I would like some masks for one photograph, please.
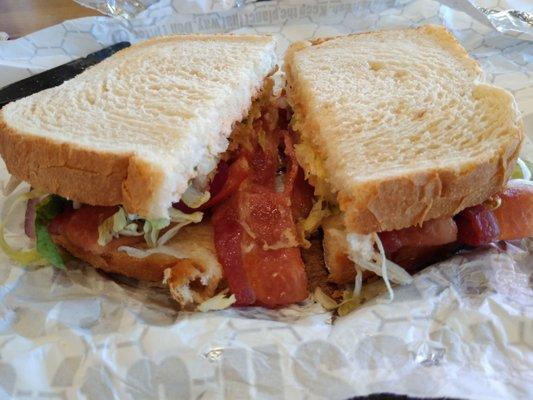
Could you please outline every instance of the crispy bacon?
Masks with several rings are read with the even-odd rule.
[[[215,209],[212,220],[215,230],[215,245],[219,259],[224,269],[224,275],[232,292],[237,298],[237,306],[256,304],[272,308],[300,301],[307,297],[307,280],[299,249],[291,246],[291,236],[295,238],[295,232],[291,228],[292,217],[286,197],[252,184],[255,187],[242,187],[237,194]]]
[[[383,244],[386,254],[391,254],[403,247],[420,247],[437,246],[457,241],[457,234],[458,230],[456,224],[452,218],[443,218],[426,221],[420,226],[415,226],[394,231],[380,232],[379,236]]]
[[[495,197],[501,200],[498,207],[494,209],[489,208],[488,204],[481,204],[465,209],[453,218],[449,218],[427,221],[420,227],[413,227],[379,234],[387,254],[394,261],[403,266],[420,265],[432,260],[431,254],[443,254],[442,249],[447,250],[458,247],[452,243],[456,242],[472,246],[478,246],[500,240],[512,240],[533,236],[533,186],[519,181],[510,181],[506,190]]]
[[[246,235],[243,228],[239,222],[239,213],[238,196],[234,196],[215,208],[212,220],[214,229],[215,247],[218,258],[223,267],[224,272],[224,276],[228,283],[230,290],[236,297],[237,301],[236,305],[249,305],[254,303],[256,299],[252,284],[247,275],[247,271],[243,262],[242,249],[241,243]]]
[[[184,213],[191,213],[197,211],[204,211],[212,208],[227,198],[237,190],[240,184],[249,174],[249,168],[247,160],[243,157],[239,157],[230,165],[224,160],[220,161],[217,167],[217,170],[209,186],[209,190],[211,197],[206,203],[195,209],[189,207],[181,201],[172,205]]]
[[[500,230],[500,240],[513,240],[528,237],[533,237],[533,186],[519,181],[510,181],[506,190],[499,195],[501,202],[500,206],[493,211],[494,216],[498,222]]]
[[[506,190],[495,197],[501,200],[498,207],[494,209],[489,208],[488,204],[482,204],[467,208],[452,219],[451,218],[427,221],[420,227],[412,227],[396,231],[383,232],[379,234],[388,257],[395,262],[408,269],[417,268],[431,263],[456,250],[462,245],[478,246],[501,240],[512,240],[533,236],[533,186],[519,181],[510,181]]]
[[[466,209],[456,216],[456,220],[459,228],[459,240],[463,243],[473,246],[477,246],[485,244],[498,240],[512,240],[533,236],[533,186],[519,181],[510,181],[506,190],[497,196],[501,201],[498,207],[493,210],[483,204],[472,207]]]
[[[461,246],[457,241],[443,245],[416,247],[405,246],[399,249],[388,257],[392,261],[403,267],[408,272],[413,273],[422,268],[429,265],[445,259],[461,248]]]
[[[498,240],[500,233],[499,225],[492,211],[483,205],[481,204],[465,209],[455,217],[459,230],[458,238],[460,242],[472,246],[478,246]]]
[[[227,168],[226,177],[222,183],[222,179],[218,179],[218,173],[214,178],[210,186],[211,196],[210,200],[199,208],[201,210],[206,210],[212,208],[226,199],[237,190],[242,181],[249,175],[249,168],[247,160],[243,157],[240,157]],[[226,165],[228,163],[222,162]]]
[[[292,205],[295,183],[299,172],[292,149],[292,144],[288,135],[270,131],[262,140],[258,139],[252,151],[246,149],[241,155],[247,159],[250,170],[249,176],[240,184],[237,192],[213,211],[213,222],[215,233],[215,247],[231,292],[235,294],[237,301],[236,305],[260,305],[272,308],[294,303],[305,299],[308,295],[306,274],[298,245]],[[276,180],[280,178],[278,171],[285,167],[283,178],[283,189],[276,188]],[[280,165],[279,146],[285,144],[285,165]],[[307,200],[301,199],[303,205]]]
[[[305,176],[303,170],[299,166],[296,160],[296,155],[294,149],[294,144],[289,134],[284,136],[286,160],[288,165],[285,180],[285,190],[291,191],[291,206],[294,220],[297,221],[307,217],[313,205],[313,198],[314,190],[312,186],[305,180]]]

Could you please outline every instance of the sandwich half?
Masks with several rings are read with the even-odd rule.
[[[408,283],[411,278],[398,263],[409,269],[427,262],[444,249],[452,250],[462,245],[479,245],[499,240],[511,240],[533,235],[533,213],[532,186],[523,181],[507,184],[515,167],[523,139],[523,127],[513,96],[505,90],[482,82],[482,70],[446,29],[435,25],[416,28],[371,32],[294,44],[288,50],[285,60],[288,100],[293,112],[291,126],[296,135],[296,156],[315,192],[332,215],[322,220],[324,252],[330,280],[338,283],[355,282],[358,290],[364,274],[374,273],[398,283]]]
[[[10,173],[17,179],[29,183],[32,190],[18,198],[28,202],[25,231],[36,240],[36,249],[16,250],[3,239],[0,244],[11,257],[26,264],[52,263],[62,267],[65,251],[103,270],[139,279],[168,284],[175,299],[184,307],[201,303],[229,286],[238,304],[261,304],[274,307],[307,298],[306,282],[295,233],[296,214],[291,213],[290,203],[298,166],[292,158],[292,145],[287,133],[279,130],[277,108],[271,104],[272,83],[269,77],[276,69],[275,42],[270,36],[184,35],[148,40],[124,50],[61,85],[6,105],[0,112],[0,152]],[[284,279],[287,270],[290,279],[299,279],[299,289],[288,291]],[[261,287],[262,275],[270,276],[268,289]],[[252,265],[254,273],[243,271],[243,265]],[[288,265],[286,271],[277,271],[284,262]],[[269,207],[269,213],[262,213],[262,207]]]

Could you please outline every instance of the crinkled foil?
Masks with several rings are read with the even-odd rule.
[[[533,393],[533,271],[532,240],[482,248],[460,255],[418,273],[412,285],[397,287],[392,304],[382,295],[345,317],[333,320],[332,315],[310,301],[279,310],[233,309],[206,314],[178,312],[165,291],[145,287],[131,280],[104,275],[80,263],[71,264],[66,272],[48,268],[25,270],[0,255],[0,398],[132,398],[229,399],[240,398],[279,399],[339,399],[379,392],[389,392],[421,397],[442,397],[484,399],[526,399]],[[160,34],[202,32],[268,33],[277,36],[279,57],[293,41],[360,31],[429,23],[444,24],[483,67],[486,81],[506,88],[514,94],[528,135],[533,133],[533,47],[529,0],[444,1],[420,0],[314,0],[242,1],[232,0],[80,1],[116,18],[92,17],[69,21],[13,41],[0,42],[0,87],[122,40],[134,41]],[[22,240],[20,225],[8,226],[9,241]],[[529,141],[521,155],[533,162],[533,152]],[[7,173],[1,165],[0,180],[6,181]]]
[[[203,1],[161,0],[74,0],[78,3],[97,10],[109,16],[123,18],[127,20],[133,19],[152,8],[158,8],[171,7],[175,13],[204,13],[223,12],[235,8],[241,8],[247,4],[255,3],[259,0],[221,0]],[[502,33],[509,33],[533,35],[533,6],[527,10],[509,9],[501,8],[506,6],[505,1],[445,0],[441,2],[455,9],[466,12],[474,18],[490,25]],[[370,1],[361,0],[357,1],[351,0],[351,4],[358,8],[358,3],[370,3]],[[308,2],[300,1],[301,6]],[[298,4],[293,2],[284,2],[291,4]],[[526,0],[522,5],[526,7]],[[490,5],[485,8],[484,4]],[[389,4],[399,2],[388,2]],[[379,0],[373,3],[379,3]]]
[[[533,14],[528,12],[516,10],[498,10],[481,7],[477,7],[478,9],[497,30],[501,32],[526,33],[533,36]]]
[[[135,18],[142,12],[147,10],[156,3],[158,8],[163,4],[172,8],[175,13],[204,13],[228,10],[235,7],[241,7],[247,3],[253,2],[256,0],[213,0],[205,2],[174,0],[138,0],[73,0],[78,3],[87,7],[92,8],[112,17],[123,18],[127,20]]]

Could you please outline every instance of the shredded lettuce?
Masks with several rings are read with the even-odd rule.
[[[348,244],[349,252],[348,257],[357,265],[362,269],[367,269],[382,277],[388,289],[391,301],[394,295],[388,278],[395,283],[402,284],[408,284],[412,282],[413,278],[401,267],[386,258],[383,246],[377,234],[368,235],[364,235],[353,233],[349,233],[346,237]],[[376,244],[379,251],[375,251],[374,244]],[[358,285],[357,280],[359,279],[356,274],[356,288]]]
[[[354,287],[353,294],[355,296],[360,296],[362,291],[362,283],[363,273],[361,267],[357,264],[355,264],[356,274]]]
[[[324,208],[325,200],[321,197],[318,201],[314,203],[312,208],[307,217],[297,223],[297,229],[300,235],[302,243],[304,248],[309,248],[311,244],[307,239],[307,237],[316,231],[321,224],[323,219],[329,216],[331,212],[328,208]]]
[[[118,236],[119,232],[126,228],[129,222],[126,214],[123,208],[119,206],[119,210],[114,214],[106,219],[99,225],[98,230],[98,238],[97,242],[100,246],[104,246],[108,244],[112,239]]]
[[[229,307],[236,302],[236,298],[234,294],[232,294],[227,298],[227,290],[225,290],[220,293],[206,300],[197,306],[197,310],[203,312],[213,311],[225,309]]]
[[[112,240],[120,236],[139,236],[143,235],[147,243],[150,247],[155,247],[159,233],[159,232],[170,224],[170,219],[149,219],[144,221],[142,231],[138,231],[138,225],[136,221],[140,219],[135,215],[131,214],[127,214],[123,208],[120,206],[117,212],[103,221],[98,228],[98,238],[97,243],[101,246],[105,246]]]
[[[181,199],[187,206],[194,209],[199,207],[205,203],[210,199],[210,192],[208,191],[201,192],[193,185],[189,185],[186,191],[182,194]]]
[[[21,180],[12,175],[11,175],[8,181],[5,185],[3,189],[3,192],[4,196],[8,196],[14,192],[14,191],[22,182]]]
[[[340,305],[334,300],[326,294],[324,293],[320,287],[316,287],[313,293],[314,298],[316,302],[318,302],[325,309],[329,311],[337,309]]]
[[[353,292],[349,291],[345,291],[343,294],[343,298],[342,302],[338,303],[333,299],[327,295],[317,286],[313,294],[315,301],[319,303],[325,309],[329,311],[335,310],[339,316],[344,316],[348,314],[354,310],[362,304],[363,300],[361,296],[356,296]]]
[[[163,234],[157,241],[157,245],[161,246],[165,244],[173,237],[178,233],[180,229],[189,224],[194,223],[199,223],[203,218],[203,212],[195,212],[190,214],[184,213],[177,209],[170,209],[170,218],[172,222],[177,224]]]
[[[153,219],[145,220],[143,227],[144,237],[147,243],[150,247],[154,247],[157,245],[157,241],[160,231],[170,225],[171,219],[159,218],[161,219]]]
[[[203,212],[195,212],[190,214],[184,213],[179,210],[173,208],[169,209],[170,219],[152,219],[144,220],[142,231],[138,231],[140,220],[136,215],[127,214],[121,206],[118,211],[110,217],[103,221],[98,228],[98,244],[102,246],[106,245],[114,238],[121,236],[139,236],[144,235],[145,240],[148,245],[153,248],[164,244],[169,240],[183,227],[191,223],[197,223],[201,221],[203,217]],[[169,230],[159,237],[161,230],[168,227],[172,223],[176,223]]]
[[[36,206],[35,233],[36,231],[36,248],[38,253],[46,260],[56,267],[64,270],[65,265],[61,254],[52,239],[47,227],[51,220],[56,216],[62,212],[68,200],[56,195],[49,195]]]
[[[338,307],[337,312],[340,317],[344,316],[350,313],[361,305],[363,300],[361,296],[357,296],[352,293],[354,292],[346,291],[343,295],[343,300]]]
[[[0,222],[0,247],[8,257],[20,264],[27,266],[32,265],[42,265],[44,261],[43,258],[37,249],[17,249],[8,244],[5,238],[5,226],[18,205],[30,199],[40,197],[44,194],[37,190],[32,190],[27,193],[20,194],[16,197],[7,211],[2,213],[2,219]]]
[[[519,158],[518,157],[517,163],[513,172],[511,179],[522,179],[527,181],[531,180],[532,175],[531,170],[533,170],[533,164],[529,163],[527,160],[523,160]]]
[[[58,196],[51,195],[42,200],[36,207],[35,227],[36,239],[36,248],[30,249],[16,249],[10,246],[5,239],[5,235],[4,228],[9,218],[20,203],[25,202],[30,199],[42,197],[45,194],[37,190],[32,190],[27,193],[17,196],[4,216],[0,225],[0,246],[5,253],[13,260],[23,265],[43,265],[49,262],[56,267],[61,268],[65,268],[64,262],[59,251],[53,242],[47,228],[50,221],[63,210],[66,200]]]
[[[392,301],[394,297],[394,293],[390,284],[388,276],[388,271],[387,260],[385,255],[385,251],[382,243],[377,233],[373,233],[372,235],[375,242],[378,247],[380,255],[381,263],[381,275],[389,293],[390,300]],[[406,270],[401,269],[404,271]]]
[[[138,229],[138,224],[134,222],[132,222],[127,224],[123,229],[119,231],[119,235],[126,236],[139,236],[143,235],[143,232],[139,232]]]

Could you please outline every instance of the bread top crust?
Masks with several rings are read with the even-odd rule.
[[[148,40],[121,51],[60,86],[46,90],[7,105],[0,112],[0,152],[10,173],[37,188],[81,202],[94,205],[123,205],[127,211],[148,218],[167,217],[172,202],[177,201],[192,179],[204,180],[216,166],[220,155],[226,150],[233,125],[247,116],[253,100],[262,90],[265,78],[273,72],[276,65],[275,42],[271,36],[241,35],[179,35]]]
[[[348,229],[362,234],[409,227],[430,219],[454,215],[466,207],[482,202],[502,188],[512,173],[523,139],[523,126],[513,97],[508,91],[481,82],[482,71],[450,33],[440,26],[423,26],[418,28],[371,32],[295,44],[290,47],[285,58],[288,98],[294,112],[292,127],[298,132],[301,143],[314,152],[314,157],[299,157],[300,162],[312,180],[324,181],[321,187],[331,188],[344,215]],[[320,169],[308,159],[319,159]],[[317,171],[322,171],[322,176],[316,176]]]

